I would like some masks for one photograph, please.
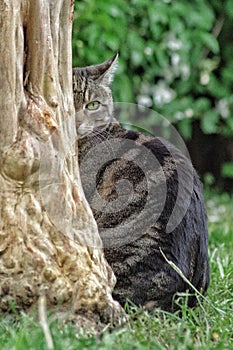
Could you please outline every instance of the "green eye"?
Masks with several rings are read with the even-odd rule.
[[[86,105],[86,108],[89,110],[97,110],[99,108],[100,102],[96,101],[93,101],[89,103]]]

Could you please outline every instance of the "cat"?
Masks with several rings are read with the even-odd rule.
[[[174,263],[197,290],[206,293],[209,283],[208,243],[207,217],[202,192],[201,184],[191,163],[175,146],[161,138],[146,135],[141,132],[123,129],[114,118],[112,94],[110,86],[116,69],[117,54],[102,64],[73,70],[74,99],[79,150],[79,160],[82,184],[96,220],[103,243],[105,256],[116,276],[117,280],[113,295],[123,306],[128,301],[148,309],[158,308],[171,312],[179,310],[179,293],[189,291],[188,306],[195,307],[197,300],[192,289],[171,265],[169,261]]]
[[[112,91],[111,93],[110,85],[113,79],[113,75],[116,69],[117,65],[118,53],[110,59],[102,64],[94,66],[90,66],[85,68],[73,68],[73,85],[74,103],[76,114],[76,122],[77,132],[79,136],[83,136],[93,131],[94,128],[108,125],[112,117],[113,112],[113,108]]]

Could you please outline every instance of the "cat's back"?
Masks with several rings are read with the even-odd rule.
[[[94,213],[104,245],[106,257],[117,277],[117,284],[114,292],[116,297],[122,304],[128,299],[137,304],[144,305],[151,301],[158,307],[168,310],[173,310],[172,301],[175,293],[184,291],[189,288],[182,279],[167,263],[162,255],[161,251],[182,270],[185,275],[194,285],[197,289],[205,291],[209,282],[209,270],[207,252],[208,234],[206,224],[206,214],[202,194],[201,185],[189,159],[182,154],[178,149],[163,139],[149,136],[133,131],[125,130],[115,123],[96,137],[88,137],[79,141],[80,151],[81,175],[85,193]],[[195,304],[195,299],[190,297],[190,305]]]

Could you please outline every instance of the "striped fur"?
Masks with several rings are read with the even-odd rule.
[[[93,93],[95,99],[105,99],[106,109],[102,109],[102,128],[92,116],[85,115],[85,123],[91,125],[90,131],[79,136],[79,159],[82,182],[86,196],[92,208],[104,246],[105,255],[117,278],[117,282],[114,291],[114,297],[122,304],[129,300],[136,304],[148,308],[155,307],[170,311],[176,310],[178,306],[174,302],[176,294],[191,289],[174,270],[170,267],[161,254],[161,249],[168,259],[175,263],[194,286],[204,293],[208,287],[209,281],[208,248],[208,235],[206,221],[206,212],[202,195],[201,185],[197,175],[189,161],[172,145],[162,139],[123,129],[118,123],[110,123],[112,115],[113,104],[109,84],[110,80],[106,81],[100,79],[111,68],[114,58],[101,65],[74,70],[74,101],[77,114],[84,110],[85,103],[91,100]],[[186,201],[186,196],[180,203],[180,209],[186,205],[187,209],[182,217],[181,221],[176,224],[171,232],[167,232],[167,226],[177,203],[180,183],[180,176],[184,178],[181,183],[184,194],[190,193],[190,201]],[[150,204],[147,208],[150,189],[150,181],[156,184],[156,193],[150,200]],[[196,304],[195,296],[190,296],[188,302],[191,307]],[[120,198],[120,205],[114,210],[108,210]],[[155,165],[152,160],[144,164],[144,160],[147,156],[155,158]],[[140,148],[146,154],[140,161]],[[191,177],[187,175],[187,168],[191,168]],[[161,203],[165,197],[164,203],[161,208]],[[81,125],[77,124],[77,132]],[[148,170],[146,175],[143,167]],[[121,192],[119,184],[123,186]],[[177,171],[181,168],[181,174]]]

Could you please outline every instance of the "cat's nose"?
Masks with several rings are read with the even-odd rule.
[[[80,121],[75,120],[77,121],[75,121],[76,125],[76,129],[77,129],[81,126],[82,122]]]
[[[82,110],[78,110],[80,111],[76,111],[75,116],[76,129],[78,127],[83,123],[85,115],[84,114]]]

